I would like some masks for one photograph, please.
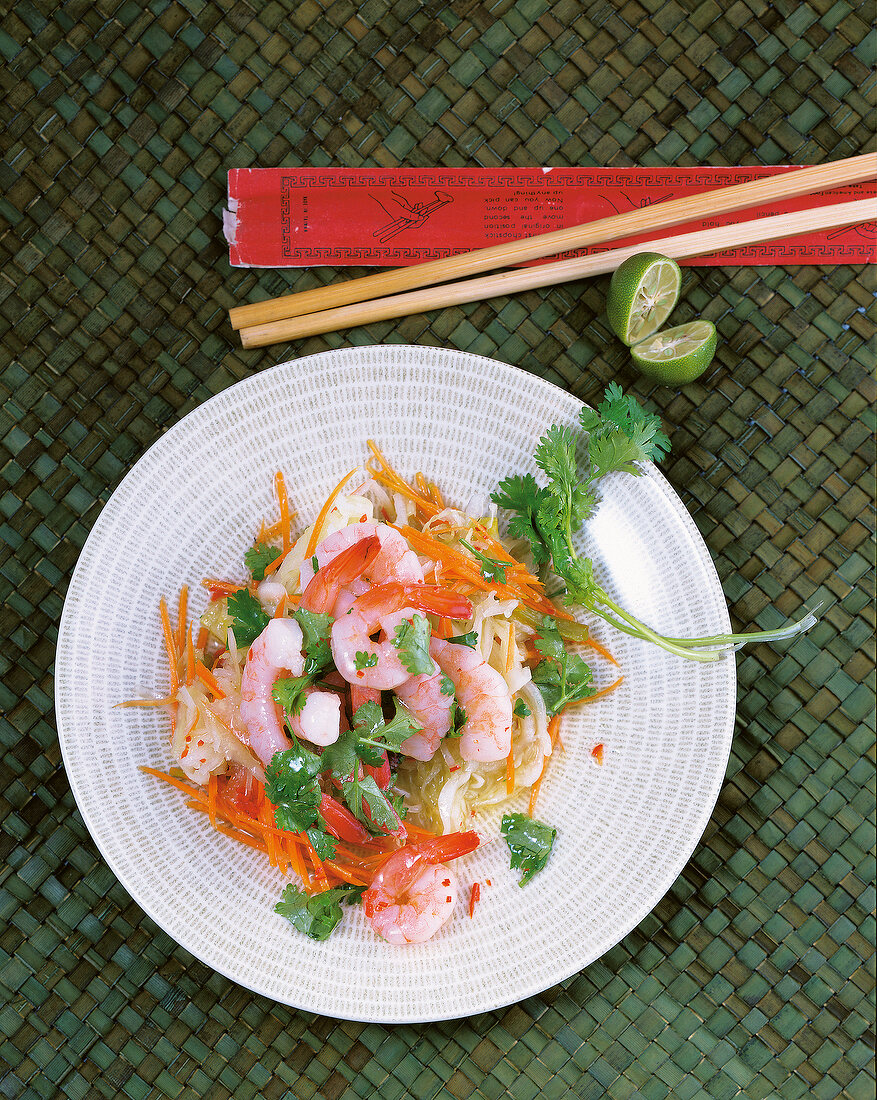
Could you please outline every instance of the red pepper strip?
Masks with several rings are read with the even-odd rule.
[[[474,882],[471,887],[468,910],[470,919],[473,917],[475,907],[480,898],[480,885],[478,882]]]
[[[348,809],[329,795],[324,793],[321,799],[319,810],[325,821],[327,831],[336,839],[359,844],[365,843],[372,839],[371,835]]]

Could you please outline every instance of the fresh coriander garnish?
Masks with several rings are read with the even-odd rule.
[[[519,869],[523,872],[518,886],[525,886],[534,875],[543,869],[551,852],[557,830],[521,813],[504,814],[501,823],[501,832],[507,843],[510,851],[510,865],[512,869]]]

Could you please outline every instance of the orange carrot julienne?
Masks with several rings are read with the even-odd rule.
[[[209,632],[207,628],[202,625],[199,629],[195,645],[197,649],[203,653],[209,639]]]
[[[288,552],[291,546],[290,518],[288,496],[284,477],[282,471],[278,471],[275,475],[275,487],[279,503],[282,545],[284,553]]]
[[[267,577],[274,573],[286,556],[286,552],[282,552],[264,568],[263,576]]]
[[[178,602],[178,613],[176,639],[178,652],[182,652],[185,644],[187,608],[188,600],[188,586],[182,585],[180,590]]]
[[[531,788],[528,809],[528,815],[532,818],[535,807],[536,801],[541,784],[547,768],[548,758],[544,758],[542,770]],[[553,747],[557,743],[559,735],[559,724],[560,720],[559,715],[554,715],[549,719],[548,726],[548,733]]]
[[[162,630],[170,668],[171,695],[176,695],[179,685],[178,656],[174,635],[171,625],[167,607],[164,597],[161,597],[159,602]]]
[[[307,545],[305,553],[306,558],[312,556],[319,542],[322,528],[335,500],[357,468],[354,468],[343,476],[328,496],[315,521]]]
[[[373,456],[367,461],[366,467],[376,481],[384,486],[404,496],[415,504],[417,510],[427,518],[433,518],[444,506],[436,486],[425,486],[423,491],[419,491],[403,479],[387,461],[373,440],[368,440],[367,444]]]
[[[185,682],[187,686],[191,686],[195,678],[195,661],[193,636],[191,624],[190,623],[186,637],[186,678]]]
[[[288,600],[286,593],[284,593],[279,600],[273,616],[275,618],[283,618],[285,615],[286,607]]]
[[[593,649],[605,659],[617,667],[619,663],[614,657],[602,644],[597,642],[589,636],[582,644]]]
[[[512,746],[507,757],[506,764],[506,790],[509,795],[513,794],[515,783],[515,770],[514,747]]]
[[[163,698],[149,699],[133,699],[120,702],[113,705],[113,709],[119,709],[137,707],[150,707],[176,705],[177,701],[175,697],[169,696]]]
[[[207,800],[209,819],[211,826],[216,828],[217,820],[218,779],[216,775],[210,774],[208,782],[208,796]]]
[[[208,687],[215,699],[221,699],[225,697],[225,693],[220,686],[214,675],[200,660],[196,660],[195,665],[195,675],[199,679]]]
[[[584,703],[590,703],[609,694],[621,685],[625,676],[621,676],[610,684],[580,701]]]

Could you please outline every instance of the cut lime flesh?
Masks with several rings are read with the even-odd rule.
[[[701,375],[712,361],[717,345],[717,333],[713,322],[699,320],[690,322],[655,334],[633,346],[630,351],[633,361],[642,373],[663,383],[678,384],[692,381]]]
[[[607,303],[607,316],[614,331],[628,346],[641,341],[660,328],[677,302],[681,285],[681,274],[678,264],[673,260],[655,253],[640,253],[625,260],[612,276]]]

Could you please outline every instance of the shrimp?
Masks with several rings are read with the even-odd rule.
[[[423,569],[417,556],[400,533],[388,525],[361,522],[352,524],[329,535],[317,546],[313,559],[302,563],[300,574],[302,589],[306,588],[315,572],[314,559],[318,570],[324,568],[342,552],[359,542],[369,538],[377,538],[380,545],[380,551],[352,586],[354,596],[363,594],[371,584],[380,584],[390,581],[398,581],[404,583],[424,583]]]
[[[443,862],[468,854],[479,846],[479,838],[475,832],[450,834],[427,841],[408,845],[392,853],[375,876],[362,898],[364,912],[373,929],[392,945],[423,942],[435,935],[451,916],[457,897],[456,878]]]
[[[271,694],[274,683],[283,672],[296,676],[302,675],[304,667],[303,636],[299,624],[291,619],[281,618],[271,620],[250,646],[241,681],[240,716],[247,729],[250,747],[266,767],[275,752],[290,748],[290,744],[282,728],[277,706]]]
[[[422,761],[431,760],[443,738],[451,731],[454,701],[453,684],[448,685],[448,678],[437,666],[432,672],[415,675],[396,688],[396,695],[422,727],[401,744],[400,751],[403,755]],[[430,655],[435,659],[434,638],[430,644]]]
[[[512,703],[509,689],[502,675],[485,661],[478,650],[456,643],[434,638],[430,646],[430,653],[454,684],[457,700],[467,717],[460,731],[460,754],[465,761],[491,762],[507,758],[511,748]]]
[[[290,747],[272,691],[275,682],[284,673],[299,677],[304,673],[303,632],[294,619],[280,618],[271,620],[250,646],[241,679],[240,717],[247,731],[249,746],[266,767],[275,753]],[[361,540],[315,574],[302,597],[302,607],[313,612],[324,612],[333,606],[340,588],[360,574],[373,560],[380,548],[376,538],[370,537]],[[341,700],[335,692],[309,691],[302,711],[291,719],[291,725],[297,734],[316,744],[327,745],[337,740],[340,733]]]
[[[411,673],[402,662],[394,637],[395,631],[404,620],[412,620],[417,610],[455,618],[467,618],[471,613],[471,604],[468,598],[430,586],[390,582],[376,586],[355,599],[346,612],[333,623],[330,642],[336,667],[347,681],[365,687],[384,689],[396,688],[408,679]],[[381,636],[376,642],[372,640],[371,635],[380,632]]]

